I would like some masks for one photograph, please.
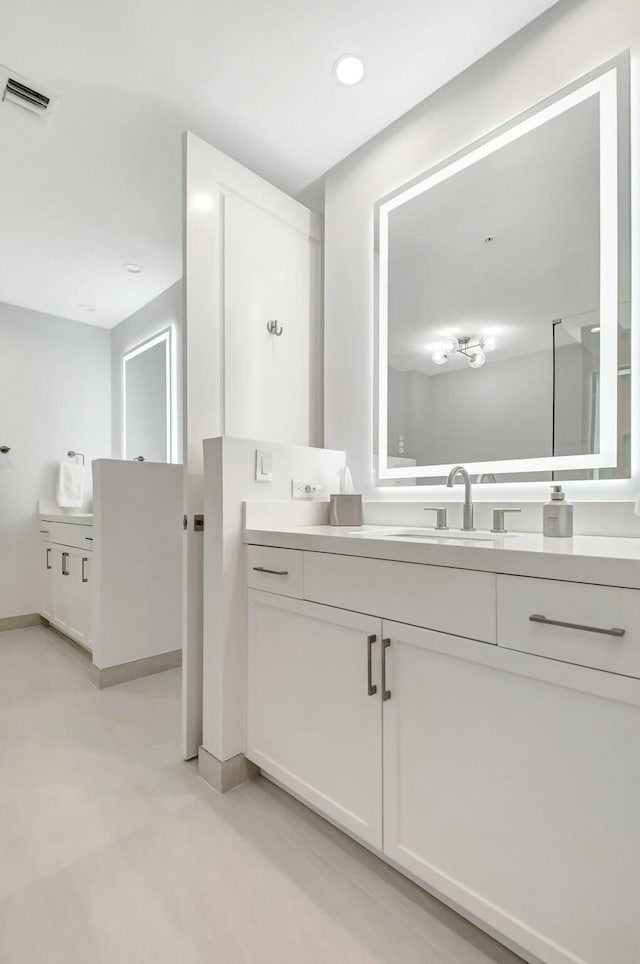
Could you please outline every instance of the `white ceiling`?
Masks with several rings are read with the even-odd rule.
[[[111,328],[178,279],[181,274],[181,132],[188,128],[295,196],[353,150],[553,4],[555,0],[273,0],[112,0],[96,4],[71,0],[3,0],[0,62],[59,96],[59,105],[46,123],[15,106],[0,103],[0,300]],[[332,77],[332,64],[343,52],[357,52],[366,64],[365,80],[355,88],[342,87]],[[131,276],[120,267],[124,261],[143,265],[143,274]],[[80,302],[96,305],[94,314],[79,309]]]
[[[389,355],[392,366],[440,375],[467,364],[463,357],[454,355],[446,366],[438,367],[431,360],[432,351],[445,336],[470,336],[474,344],[482,334],[497,334],[498,348],[487,357],[490,364],[514,355],[552,349],[552,320],[562,318],[565,339],[582,337],[582,331],[598,324],[600,285],[599,107],[595,95],[392,211],[389,232]]]

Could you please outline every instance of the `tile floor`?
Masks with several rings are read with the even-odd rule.
[[[51,630],[38,628],[0,633],[0,963],[5,964],[323,964],[489,964],[512,964],[520,960],[269,783],[261,779],[221,797],[198,778],[194,764],[180,761],[180,670],[175,670],[99,692],[88,681],[88,659]]]

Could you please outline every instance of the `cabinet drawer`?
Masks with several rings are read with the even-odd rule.
[[[498,644],[503,647],[627,676],[640,677],[640,591],[551,580],[510,576],[498,576]],[[610,633],[612,629],[624,630],[624,635]],[[573,624],[569,626],[557,626],[557,622]]]
[[[41,538],[46,541],[85,550],[92,551],[94,543],[93,538],[94,533],[93,526],[79,524],[52,521],[48,522],[41,522],[39,526]]]
[[[302,551],[259,546],[248,546],[247,553],[247,587],[301,599],[303,595],[303,555]]]
[[[495,609],[495,574],[443,567],[311,552],[304,552],[304,599],[354,611],[373,614],[379,617],[491,643],[496,642]]]

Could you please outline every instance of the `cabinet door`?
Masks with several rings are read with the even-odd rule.
[[[64,547],[57,545],[52,545],[49,557],[49,563],[52,567],[50,571],[51,603],[51,621],[57,628],[66,633],[69,625],[69,607],[68,570],[69,551]]]
[[[52,621],[53,591],[54,570],[53,563],[53,553],[51,544],[43,542],[40,546],[41,603],[40,608],[41,615],[50,622]]]
[[[48,572],[51,582],[51,611],[50,620],[58,629],[78,642],[86,648],[91,650],[91,619],[89,582],[90,564],[90,555],[74,548],[55,545],[50,548],[49,563],[51,568]]]
[[[387,683],[391,696],[384,704],[384,852],[426,884],[430,889],[487,923],[537,959],[556,964],[582,961],[588,964],[625,964],[640,959],[637,909],[640,892],[640,824],[636,816],[640,810],[640,706],[587,693],[592,670],[574,668],[584,689],[569,688],[567,669],[560,663],[385,621]]]
[[[380,681],[380,621],[374,618],[253,590],[249,592],[248,758],[302,799],[353,834],[381,849],[382,842],[382,730]]]
[[[68,593],[69,604],[68,609],[68,624],[67,631],[70,636],[87,649],[91,649],[90,634],[90,594],[89,590],[90,582],[90,558],[89,554],[71,550],[67,564],[69,574],[65,588]]]

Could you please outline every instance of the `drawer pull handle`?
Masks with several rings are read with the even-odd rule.
[[[50,547],[47,547],[46,552],[46,569],[51,571],[52,567],[50,564],[50,555],[51,551],[52,551]]]
[[[391,645],[391,641],[389,637],[382,640],[381,663],[381,677],[382,697],[382,701],[388,701],[391,697],[391,693],[386,686],[386,651]]]
[[[368,636],[367,643],[367,687],[369,696],[375,695],[377,692],[377,685],[373,684],[372,677],[372,648],[377,639],[377,635],[373,634]]]
[[[82,572],[81,575],[81,579],[82,583],[88,583],[89,581],[86,575],[86,565],[88,561],[88,557],[82,557],[82,564],[81,568]]]
[[[625,629],[615,627],[608,629],[579,624],[575,623],[551,619],[539,614],[533,614],[529,616],[529,621],[550,625],[557,626],[616,637],[622,637],[627,633]]]
[[[93,537],[85,537],[85,541],[94,541]]]
[[[281,576],[287,576],[289,573],[285,570],[280,571],[274,570],[260,566],[256,567],[253,567],[253,571]]]
[[[63,576],[68,576],[69,572],[66,566],[66,562],[69,556],[69,552],[62,552],[61,559],[61,572]]]
[[[50,530],[40,530],[38,531],[42,534],[50,534]]]

